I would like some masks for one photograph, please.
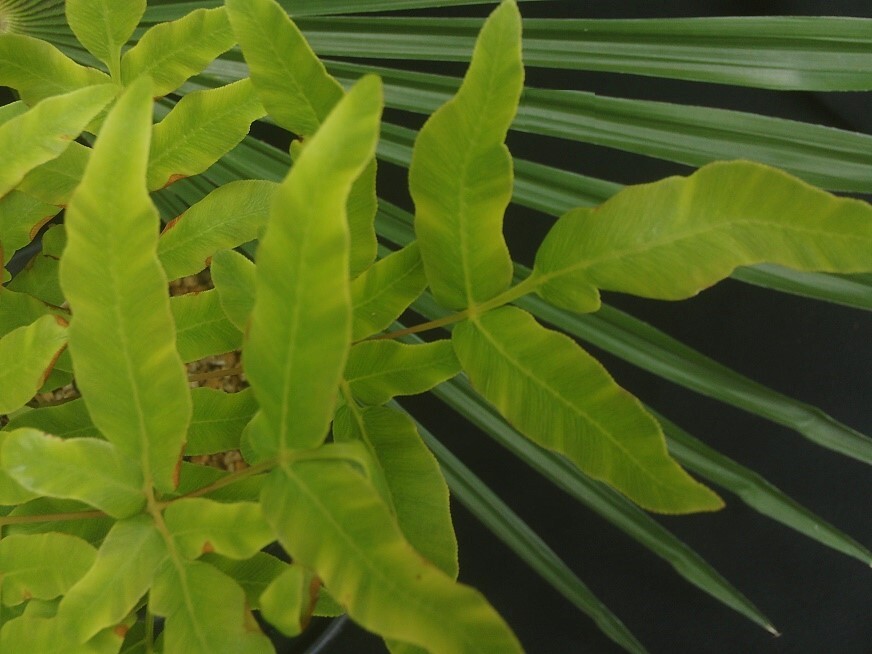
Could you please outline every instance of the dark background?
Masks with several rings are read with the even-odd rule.
[[[679,653],[872,654],[872,572],[860,562],[831,550],[757,514],[725,491],[726,509],[716,514],[658,519],[701,554],[763,611],[783,634],[777,639],[681,579],[670,566],[520,463],[487,436],[445,412],[438,404],[418,401],[410,405],[436,435],[535,529],[586,584],[621,618],[652,654]],[[869,386],[872,357],[872,314],[781,294],[729,280],[693,299],[676,303],[660,303],[611,294],[606,299],[747,376],[788,395],[817,406],[862,433],[872,433]],[[866,466],[809,443],[798,433],[692,393],[587,346],[624,386],[694,435],[753,470],[869,548],[872,543],[872,475]],[[623,652],[455,502],[453,508],[460,549],[461,580],[480,589],[513,627],[529,654]],[[593,91],[605,95],[677,102],[756,112],[872,133],[871,94],[780,92],[617,75],[529,70],[528,85]],[[738,15],[832,15],[872,17],[872,2],[779,2],[653,1],[615,2],[557,1],[520,5],[526,17],[621,18]],[[584,174],[626,183],[639,183],[690,171],[683,166],[605,148],[512,134],[509,141],[513,154]],[[505,227],[513,252],[522,256],[549,221],[534,212],[511,207]],[[326,652],[385,652],[378,639],[349,624]],[[383,194],[394,199],[405,184],[404,173],[384,164],[379,175]],[[418,15],[486,15],[492,6],[423,12]],[[421,116],[390,115],[419,127]]]

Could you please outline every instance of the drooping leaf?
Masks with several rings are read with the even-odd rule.
[[[374,152],[381,110],[381,88],[377,78],[369,77],[360,81],[340,102],[310,142],[275,195],[270,221],[258,250],[256,302],[252,314],[244,357],[246,373],[263,412],[259,417],[269,428],[260,431],[257,447],[261,454],[316,446],[324,440],[333,409],[333,403],[350,342],[351,307],[348,277],[348,231],[344,218],[346,197],[351,185]]]
[[[0,125],[0,151],[4,152],[0,163],[0,197],[14,188],[32,169],[59,156],[82,131],[85,127],[114,97],[115,89],[112,85],[100,85],[77,90],[60,96],[47,98],[28,111]]]
[[[210,271],[215,288],[219,296],[221,307],[227,317],[239,330],[244,331],[255,303],[256,275],[255,264],[245,256],[232,250],[224,250],[215,254]]]
[[[177,338],[176,343],[177,350],[183,361],[190,362],[209,356],[238,350],[242,343],[242,333],[230,322],[222,309],[218,294],[215,290],[198,292],[175,296],[170,299],[170,307],[175,322]]]
[[[2,431],[10,431],[22,428],[35,429],[62,438],[86,437],[93,438],[100,436],[89,415],[83,399],[79,398],[58,405],[39,408],[13,417]]]
[[[59,206],[66,205],[81,180],[90,155],[91,149],[76,142],[71,142],[67,148],[57,157],[31,170],[19,183],[18,189],[46,203]]]
[[[406,414],[383,407],[373,407],[358,409],[345,406],[338,411],[334,424],[334,435],[337,440],[358,439],[366,444],[383,473],[399,526],[405,537],[416,550],[450,577],[456,578],[458,572],[457,545],[450,515],[448,489],[437,462],[422,440],[414,424]]]
[[[0,198],[0,269],[8,261],[15,252],[32,241],[44,224],[50,220],[60,211],[59,207],[42,202],[36,198],[23,192],[13,190]],[[3,283],[11,277],[6,270],[2,269],[0,273]]]
[[[466,308],[492,298],[508,286],[512,275],[511,259],[502,234],[503,215],[512,195],[512,158],[503,142],[517,108],[524,76],[521,60],[521,20],[515,3],[506,1],[487,20],[479,36],[466,77],[456,96],[432,115],[418,133],[409,171],[409,186],[416,210],[415,227],[427,277],[434,295],[441,304],[452,309]]]
[[[262,514],[260,504],[253,502],[222,503],[203,498],[184,498],[173,502],[165,509],[164,516],[167,526],[182,555],[190,559],[198,558],[202,554],[212,552],[234,559],[248,559],[272,541],[274,537]]]
[[[249,388],[236,393],[227,393],[206,387],[191,389],[191,394],[193,405],[193,414],[189,429],[185,451],[186,455],[212,454],[238,448],[242,430],[257,411],[257,404]]]
[[[120,623],[136,605],[151,585],[158,567],[167,555],[165,542],[155,526],[150,516],[142,515],[116,522],[99,548],[94,564],[82,578],[67,591],[59,607],[58,619],[63,621],[66,632],[78,642],[85,642],[102,630]]]
[[[260,231],[266,223],[276,184],[268,181],[240,180],[222,185],[192,206],[183,214],[168,223],[159,238],[158,254],[168,278],[173,279],[197,273],[208,266],[213,255],[222,250],[234,248],[257,238]]]
[[[123,57],[121,67],[123,81],[127,86],[143,75],[149,75],[154,81],[154,96],[161,97],[176,89],[192,76],[203,70],[211,61],[234,45],[235,39],[223,6],[212,9],[197,9],[174,21],[160,23],[151,27]]]
[[[366,628],[383,636],[423,646],[435,654],[456,654],[478,652],[520,652],[521,648],[511,631],[479,593],[456,582],[422,558],[403,537],[389,510],[371,485],[351,468],[335,461],[309,461],[294,466],[289,470],[274,470],[267,479],[262,496],[264,513],[275,529],[282,544],[296,561],[315,571],[352,618]]]
[[[181,215],[168,223],[161,234],[157,252],[168,278],[173,279],[197,273],[207,267],[213,255],[218,251],[236,247],[254,240],[266,223],[276,183],[257,180],[239,180],[220,186]]]
[[[10,34],[0,34],[0,85],[14,88],[19,92],[23,101],[29,105],[33,105],[48,97],[66,94],[84,87],[104,84],[110,81],[107,75],[97,70],[76,63],[47,41],[24,35]]]
[[[42,496],[80,500],[116,518],[126,518],[141,510],[146,501],[141,471],[136,463],[122,455],[116,447],[107,441],[91,438],[75,438],[65,440],[28,428],[10,432],[3,445],[2,458],[5,471],[23,487]]]
[[[96,558],[96,550],[84,540],[66,534],[54,533],[23,535],[10,535],[0,540],[0,587],[3,603],[7,605],[15,605],[33,598],[49,600],[62,595],[88,571]]]
[[[46,315],[27,326],[15,329],[0,338],[0,414],[6,414],[16,410],[22,406],[35,395],[47,377],[55,361],[67,344],[67,326],[63,320],[51,315]]]
[[[239,143],[246,136],[253,121],[264,116],[264,111],[249,80],[244,79],[222,87],[186,94],[173,109],[154,129],[148,167],[148,188],[155,191],[181,178],[202,173]]]
[[[287,636],[297,636],[305,629],[311,617],[318,595],[320,581],[304,566],[292,564],[270,583],[259,598],[263,617]]]
[[[390,340],[361,341],[351,348],[344,375],[354,396],[366,404],[381,405],[397,395],[412,395],[422,393],[456,375],[461,369],[450,341],[444,340],[418,345],[409,345]]]
[[[777,170],[759,164],[739,161],[708,164],[687,178],[676,177],[625,189],[597,209],[575,209],[564,215],[554,226],[537,253],[534,275],[538,276],[541,296],[558,306],[581,312],[594,311],[600,306],[597,288],[620,291],[651,298],[675,300],[687,298],[725,278],[737,267],[766,261],[801,270],[836,272],[860,272],[872,269],[872,209],[867,203],[833,196]]]
[[[262,104],[279,125],[306,139],[312,136],[343,96],[343,88],[327,71],[282,7],[273,0],[230,0],[226,5],[235,34],[240,43],[254,85]],[[376,254],[377,244],[373,221],[377,209],[376,184],[376,163],[373,158],[361,172],[353,184],[346,203],[346,209],[350,240],[349,267],[352,278],[370,266]]]
[[[359,340],[383,330],[395,321],[402,313],[426,288],[427,282],[417,242],[389,255],[377,262],[363,274],[353,280],[351,287],[353,310],[352,340]]]
[[[642,507],[656,512],[681,513],[718,509],[724,505],[712,491],[694,480],[669,457],[659,425],[632,395],[620,388],[597,361],[566,336],[543,328],[527,313],[514,307],[503,307],[458,325],[451,334],[458,357],[476,389],[518,430],[542,446],[564,454],[587,474],[610,484]]]
[[[266,654],[275,652],[269,640],[260,630],[246,605],[244,592],[232,579],[211,565],[197,561],[168,561],[159,572],[150,595],[150,607],[154,613],[166,617],[164,636],[164,651],[169,652],[183,652],[193,654],[207,654],[230,651],[236,654]]]
[[[66,211],[68,245],[61,262],[60,282],[75,316],[70,328],[70,347],[75,363],[76,379],[95,425],[123,454],[140,463],[147,482],[166,492],[175,486],[175,474],[191,412],[185,369],[175,347],[175,329],[166,290],[168,283],[156,255],[158,216],[144,185],[151,126],[151,88],[147,78],[129,88],[106,118],[82,181]]]
[[[120,2],[109,0],[67,0],[65,5],[67,22],[78,40],[93,55],[108,66],[114,77],[120,82],[120,70],[121,50],[131,36],[146,8],[146,0],[127,0]]]

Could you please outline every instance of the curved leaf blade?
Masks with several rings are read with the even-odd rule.
[[[147,79],[129,88],[106,118],[82,181],[65,213],[68,242],[60,267],[61,285],[75,315],[70,328],[70,347],[78,384],[95,425],[124,454],[141,463],[146,483],[167,492],[176,486],[175,476],[191,412],[186,373],[175,347],[175,329],[167,295],[167,281],[156,255],[158,216],[144,185],[151,128],[151,88]]]
[[[82,178],[91,150],[77,142],[71,142],[67,148],[58,157],[35,168],[25,175],[19,184],[18,189],[46,203],[62,207],[66,205]]]
[[[170,297],[170,307],[176,327],[176,348],[183,362],[195,361],[209,356],[226,353],[239,349],[242,343],[242,333],[229,321],[222,308],[217,291],[210,290]]]
[[[321,581],[303,566],[292,564],[284,569],[282,573],[272,581],[259,597],[262,613],[265,618],[287,636],[297,636],[305,629],[311,617],[317,599]]]
[[[138,465],[121,454],[117,448],[107,441],[91,438],[76,438],[65,440],[31,429],[21,429],[10,433],[3,444],[2,459],[5,471],[23,487],[42,496],[79,500],[118,519],[129,517],[143,508],[146,501],[141,471]]]
[[[13,417],[1,431],[5,432],[26,427],[54,435],[60,438],[85,437],[95,438],[100,437],[99,431],[94,426],[83,400],[79,398],[54,406],[41,407]]]
[[[36,394],[48,376],[56,360],[67,344],[67,325],[62,319],[51,315],[41,317],[28,326],[16,328],[0,338],[0,400],[0,414],[10,413],[20,408]]]
[[[540,293],[549,302],[583,313],[600,307],[597,288],[625,292],[651,298],[675,300],[686,298],[728,276],[738,266],[766,261],[798,269],[831,272],[860,272],[872,269],[872,207],[861,201],[835,197],[774,169],[748,162],[710,163],[687,178],[675,177],[649,184],[627,188],[596,209],[576,209],[564,215],[552,229],[537,254],[534,275],[539,277]]]
[[[116,88],[110,85],[101,85],[80,89],[66,94],[45,99],[28,111],[0,125],[0,149],[4,154],[0,164],[0,196],[5,195],[19,184],[26,174],[38,166],[58,157],[82,131],[86,126],[114,97]]]
[[[183,556],[193,560],[205,553],[213,552],[234,559],[248,559],[274,540],[271,528],[266,523],[259,504],[255,502],[222,503],[203,498],[184,498],[171,503],[164,511],[164,519],[173,539]]]
[[[314,570],[352,618],[368,629],[385,636],[425,647],[435,654],[456,654],[489,651],[505,653],[520,652],[521,648],[513,634],[492,608],[476,591],[455,582],[424,560],[404,539],[388,508],[371,485],[344,463],[310,461],[296,465],[287,470],[274,470],[266,481],[261,498],[265,514],[294,560]],[[318,525],[314,528],[299,529],[299,525]]]
[[[724,504],[713,492],[694,480],[669,457],[660,427],[635,398],[617,385],[599,363],[564,335],[544,329],[528,313],[513,307],[503,307],[455,327],[452,337],[458,357],[476,389],[494,405],[517,429],[542,446],[564,454],[587,474],[610,484],[642,507],[656,512],[677,513],[720,509]]]
[[[122,78],[125,85],[130,85],[142,76],[150,76],[154,82],[154,95],[158,97],[166,95],[180,86],[189,78],[201,71],[214,59],[234,45],[235,39],[224,7],[211,9],[198,9],[170,22],[162,22],[150,28],[130,50],[124,54],[121,63]]]
[[[123,2],[115,2],[111,0],[66,0],[65,6],[67,22],[80,43],[99,60],[106,64],[116,77],[120,70],[121,50],[131,36],[146,8],[146,0],[127,0]]]
[[[333,410],[333,403],[349,347],[351,314],[348,274],[348,229],[344,218],[346,197],[353,182],[374,152],[381,109],[381,86],[376,77],[363,78],[334,109],[276,192],[270,220],[258,250],[256,301],[251,317],[244,357],[247,376],[258,400],[269,434],[261,429],[258,450],[268,453],[318,446],[325,437]]]
[[[0,198],[0,268],[18,250],[32,241],[45,223],[49,221],[60,211],[60,207],[45,203],[34,197],[14,189]],[[0,273],[5,283],[11,275],[4,268]]]
[[[254,416],[258,407],[250,389],[245,389],[236,393],[229,393],[204,387],[191,389],[193,413],[188,433],[185,454],[190,455],[212,454],[239,448],[240,440],[243,428]]]
[[[418,133],[409,170],[409,187],[416,209],[415,228],[428,281],[435,297],[447,308],[461,309],[490,299],[507,288],[512,276],[511,259],[502,234],[503,214],[511,199],[512,185],[512,160],[504,141],[518,105],[524,77],[520,48],[521,22],[515,2],[503,2],[482,28],[467,74],[456,96],[432,115]]]
[[[226,316],[239,330],[244,332],[251,312],[255,304],[256,282],[256,266],[250,259],[232,250],[223,250],[215,254],[210,270],[213,283],[218,294],[221,306]]]
[[[12,534],[0,540],[0,587],[4,605],[11,606],[34,598],[46,600],[53,599],[63,594],[85,574],[94,562],[96,550],[84,540],[70,535],[53,532],[44,534],[22,535]]]

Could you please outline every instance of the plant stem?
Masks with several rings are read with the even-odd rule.
[[[245,478],[268,471],[278,463],[276,460],[268,460],[232,473],[205,486],[173,499],[161,502],[157,502],[156,505],[161,510],[170,504],[182,499],[198,497],[213,491],[235,483]]]

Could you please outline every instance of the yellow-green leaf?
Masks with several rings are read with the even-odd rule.
[[[409,188],[415,204],[415,229],[429,283],[435,297],[445,308],[460,309],[485,301],[505,290],[512,278],[512,262],[502,232],[503,215],[512,195],[513,177],[511,156],[504,143],[508,129],[516,113],[524,76],[521,58],[521,20],[514,0],[505,0],[488,18],[478,38],[469,69],[456,96],[433,114],[418,133],[409,170]]]
[[[166,225],[159,239],[158,254],[168,277],[172,279],[194,274],[209,266],[211,257],[219,251],[236,247],[256,239],[267,220],[276,184],[272,182],[251,180],[236,180],[220,186]]]
[[[125,0],[121,2],[114,0],[66,0],[65,9],[68,24],[79,41],[93,55],[108,66],[114,77],[120,82],[120,68],[121,50],[131,36],[146,8],[146,0]]]
[[[3,459],[2,448],[9,435],[6,430],[9,426],[7,425],[0,433],[0,506],[11,506],[23,504],[39,496],[40,495],[24,488],[7,473]]]
[[[253,121],[264,116],[265,112],[252,87],[250,80],[243,79],[225,86],[186,94],[162,121],[154,127],[148,170],[148,189],[153,190],[159,189],[179,179],[203,172],[242,141],[248,133],[250,125]]]
[[[54,406],[43,407],[14,416],[2,431],[9,431],[26,427],[49,433],[61,438],[86,437],[99,437],[100,435],[90,418],[83,399],[79,398]]]
[[[75,189],[81,181],[91,150],[77,142],[71,142],[67,148],[58,157],[31,170],[19,183],[18,189],[43,202],[61,207],[67,204]]]
[[[58,272],[59,259],[66,241],[65,232],[63,225],[56,225],[49,228],[42,236],[42,251],[34,256],[7,286],[10,290],[26,293],[50,305],[59,306],[65,301],[59,285]]]
[[[769,262],[800,270],[846,273],[872,271],[872,207],[866,202],[833,196],[783,172],[761,164],[741,161],[710,163],[688,177],[673,177],[649,184],[628,187],[597,208],[576,208],[559,219],[544,241],[536,257],[535,272],[543,298],[559,306],[581,312],[595,311],[599,306],[598,288],[623,292],[651,298],[674,300],[687,298],[725,278],[738,266]]]
[[[22,100],[29,105],[33,105],[42,100],[51,96],[66,94],[88,86],[104,84],[110,81],[107,75],[95,69],[80,65],[68,57],[55,47],[46,41],[24,35],[12,34],[0,34],[0,85],[14,88],[20,93]]]
[[[297,636],[305,629],[311,617],[320,587],[320,580],[313,576],[312,572],[301,565],[292,564],[273,580],[260,596],[259,600],[263,617],[287,636]]]
[[[45,203],[32,196],[14,189],[4,196],[0,197],[0,269],[7,262],[16,251],[31,242],[36,236],[42,226],[60,211],[60,207]],[[3,282],[7,281],[11,275],[4,269],[0,271]]]
[[[27,614],[6,623],[0,631],[0,652],[25,652],[29,654],[117,654],[122,644],[123,638],[122,632],[114,628],[103,630],[85,643],[70,642],[62,624],[53,618]]]
[[[232,250],[224,250],[215,254],[210,271],[215,288],[219,295],[221,307],[229,320],[241,331],[245,330],[250,315],[255,303],[256,275],[256,268],[254,263],[243,255]]]
[[[246,389],[236,393],[229,393],[204,387],[191,389],[193,405],[193,414],[189,429],[185,453],[189,455],[211,454],[234,449],[238,449],[242,431],[257,411],[257,404],[250,390]]]
[[[143,75],[150,76],[154,82],[154,96],[161,97],[178,88],[189,78],[204,69],[211,61],[234,45],[235,39],[223,6],[212,9],[198,9],[175,21],[158,23],[145,32],[137,44],[124,54],[121,66],[123,83],[128,86]]]
[[[645,509],[667,513],[681,513],[719,509],[724,505],[715,493],[693,479],[668,455],[664,437],[658,424],[635,397],[617,385],[601,365],[568,337],[540,326],[529,313],[513,307],[504,307],[455,326],[452,338],[459,358],[474,387],[519,431],[542,446],[563,454],[590,476],[608,483]]]
[[[82,131],[85,127],[114,97],[116,88],[110,85],[100,85],[77,90],[60,96],[47,98],[28,111],[0,125],[0,150],[3,154],[0,164],[0,196],[4,195],[17,186],[27,173],[38,166],[59,156]]]
[[[184,498],[171,503],[164,512],[166,524],[180,552],[189,559],[194,559],[205,553],[215,552],[226,557],[237,559],[245,559],[253,556],[264,547],[274,540],[271,530],[265,521],[259,504],[254,502],[223,503],[203,498]]]
[[[27,326],[15,329],[0,338],[0,414],[6,414],[16,410],[22,406],[35,395],[47,377],[55,361],[67,344],[67,327],[63,320],[51,315],[46,315]]]
[[[262,456],[290,449],[315,447],[324,440],[334,407],[334,400],[350,343],[351,307],[348,274],[348,230],[345,218],[345,203],[350,187],[375,150],[382,105],[382,87],[377,77],[364,77],[336,107],[313,138],[275,194],[270,220],[258,250],[256,300],[244,353],[246,373],[263,412],[256,418],[265,428],[258,431],[255,447]]]
[[[175,347],[175,328],[167,294],[167,280],[156,256],[158,216],[145,187],[152,109],[150,81],[144,79],[128,89],[106,118],[82,181],[65,212],[68,244],[61,261],[60,282],[74,314],[70,329],[70,348],[77,382],[95,425],[120,451],[141,465],[146,481],[167,492],[176,486],[175,474],[191,412],[186,372]]]
[[[12,431],[3,444],[2,456],[3,466],[8,474],[23,487],[42,496],[79,500],[116,518],[127,518],[142,509],[146,502],[141,471],[138,465],[121,454],[117,448],[107,441],[93,438],[74,438],[66,440],[29,428]]]
[[[265,514],[275,529],[281,542],[295,561],[313,570],[354,620],[375,633],[425,647],[434,654],[470,654],[484,652],[521,653],[520,645],[506,624],[478,592],[456,582],[420,556],[405,539],[390,511],[370,484],[350,467],[342,463],[313,460],[273,471],[265,483],[261,499]]]
[[[238,350],[242,343],[242,334],[228,319],[221,307],[218,293],[213,290],[171,297],[170,306],[175,321],[177,338],[176,347],[183,361],[189,362],[201,359],[205,357]]]

